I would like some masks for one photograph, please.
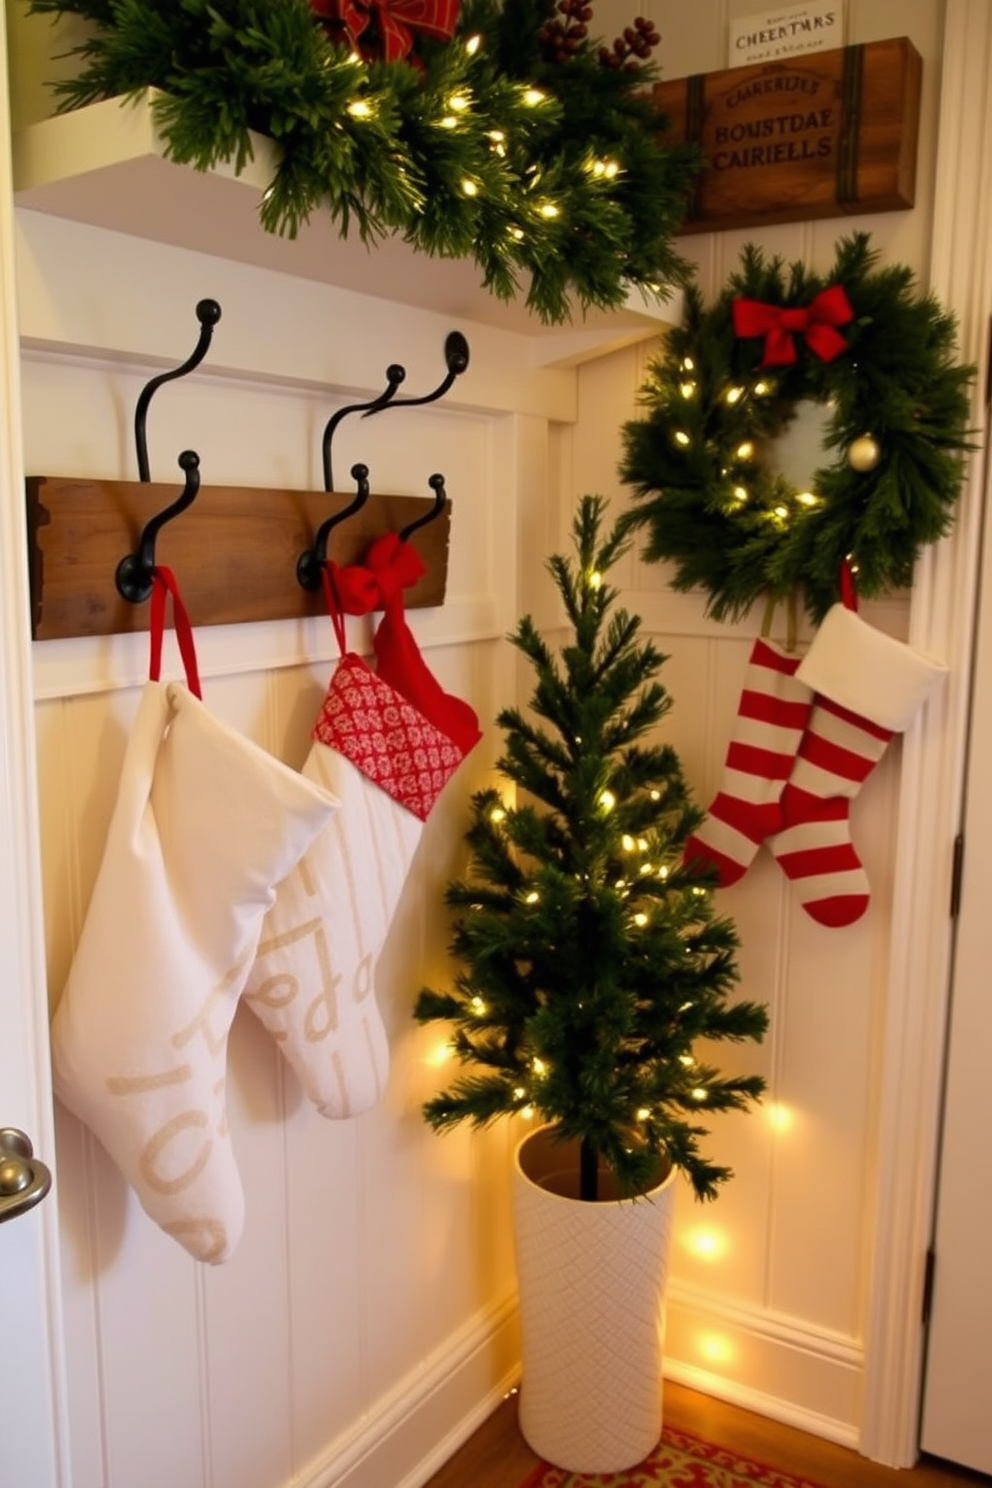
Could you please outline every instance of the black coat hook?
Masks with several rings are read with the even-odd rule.
[[[447,393],[458,376],[463,374],[469,363],[469,349],[467,340],[461,332],[453,331],[447,335],[444,345],[444,356],[447,372],[441,383],[430,393],[412,398],[399,398],[395,396],[406,375],[405,369],[399,364],[392,364],[386,369],[387,385],[383,392],[370,402],[350,405],[336,412],[325,427],[322,444],[324,488],[328,493],[333,490],[331,455],[331,443],[335,430],[346,415],[353,412],[361,412],[364,418],[388,408],[422,406],[439,399]]]
[[[297,564],[297,579],[302,588],[309,590],[319,589],[321,585],[321,572],[327,558],[327,546],[330,533],[333,528],[358,511],[369,498],[368,467],[363,464],[354,464],[351,469],[351,476],[356,481],[358,489],[355,497],[349,505],[325,520],[317,530],[313,548],[305,551],[300,555]]]
[[[183,376],[194,369],[203,359],[210,345],[214,328],[221,317],[221,306],[214,299],[203,299],[196,304],[195,312],[201,326],[198,342],[189,358],[174,370],[159,375],[148,382],[138,398],[135,410],[134,425],[137,459],[140,481],[147,483],[150,479],[147,449],[146,430],[147,411],[152,397],[158,388],[166,382]]]
[[[331,445],[334,433],[344,417],[355,412],[366,414],[375,412],[390,402],[406,376],[405,370],[400,364],[391,364],[386,370],[387,385],[383,392],[371,401],[349,405],[338,410],[329,420],[325,427],[322,439],[322,456],[324,491],[328,493],[333,492],[333,480],[331,458]]]
[[[445,487],[444,476],[438,472],[430,476],[428,483],[435,492],[434,506],[431,510],[402,529],[399,534],[400,541],[407,541],[413,532],[437,519],[442,513],[447,502]]]
[[[185,450],[178,456],[178,464],[185,474],[185,488],[176,500],[152,518],[145,526],[140,536],[137,550],[120,561],[115,574],[116,587],[123,598],[132,603],[141,603],[149,598],[152,588],[156,538],[161,527],[191,505],[200,487],[199,457],[193,450]]]

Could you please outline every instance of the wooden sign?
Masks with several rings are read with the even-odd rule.
[[[907,208],[914,204],[922,58],[907,38],[896,38],[658,83],[654,88],[654,101],[670,120],[666,141],[699,143],[707,162],[699,177],[681,231],[690,233]]]

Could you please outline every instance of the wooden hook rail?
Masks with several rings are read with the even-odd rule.
[[[296,580],[296,562],[325,518],[353,502],[354,494],[205,485],[190,509],[160,532],[155,560],[176,572],[193,626],[301,618],[324,613],[323,593],[306,591]],[[26,481],[32,635],[37,640],[134,632],[148,629],[148,605],[127,603],[118,592],[113,578],[120,558],[134,549],[147,516],[175,496],[175,483],[77,479],[34,475]],[[361,562],[373,540],[385,532],[398,532],[434,508],[431,497],[372,495],[361,510],[331,531],[327,557],[340,564]],[[451,512],[450,501],[439,517],[415,531],[409,540],[427,565],[425,577],[403,594],[408,609],[443,604],[446,588]]]

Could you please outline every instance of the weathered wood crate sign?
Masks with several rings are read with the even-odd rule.
[[[907,208],[914,204],[922,62],[908,38],[896,38],[658,83],[654,89],[655,103],[670,119],[667,140],[697,142],[706,158],[681,230],[688,233]]]

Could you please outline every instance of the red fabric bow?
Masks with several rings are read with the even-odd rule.
[[[337,33],[365,60],[402,61],[409,56],[414,46],[416,31],[439,40],[448,40],[453,35],[459,11],[460,0],[310,0],[311,9],[323,20],[332,34]]]
[[[854,313],[843,287],[837,283],[822,291],[805,307],[781,307],[750,299],[736,299],[731,306],[735,333],[739,338],[765,336],[765,346],[762,364],[767,366],[793,364],[796,360],[795,334],[802,335],[810,349],[827,363],[847,349],[847,342],[836,328],[854,319]]]

